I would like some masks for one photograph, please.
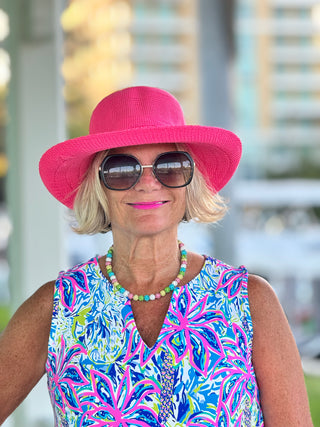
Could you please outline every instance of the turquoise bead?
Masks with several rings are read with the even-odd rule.
[[[145,295],[144,298],[145,301],[149,301],[150,300],[150,296],[149,295]]]

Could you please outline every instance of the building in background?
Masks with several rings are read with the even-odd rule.
[[[237,259],[247,265],[250,269],[267,277],[276,288],[296,335],[301,351],[311,355],[320,354],[320,345],[305,344],[306,338],[320,333],[319,313],[320,297],[320,76],[320,5],[316,0],[238,0],[236,20],[237,60],[235,76],[236,86],[237,130],[244,142],[244,154],[236,193],[239,212],[240,232],[237,239]]]

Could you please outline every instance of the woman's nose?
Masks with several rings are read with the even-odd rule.
[[[146,165],[148,166],[143,166],[143,170],[139,180],[135,186],[134,188],[139,191],[140,190],[152,190],[161,188],[161,184],[154,175],[152,168],[152,166]]]

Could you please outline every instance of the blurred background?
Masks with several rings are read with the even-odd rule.
[[[183,225],[181,233],[188,248],[212,255],[234,265],[244,264],[250,271],[268,279],[278,294],[294,333],[303,362],[315,426],[320,426],[320,176],[320,2],[312,0],[50,0],[0,0],[0,331],[4,328],[10,316],[21,303],[43,283],[56,277],[59,271],[107,250],[112,236],[78,236],[72,233],[68,225],[69,212],[55,201],[45,189],[38,174],[38,161],[44,151],[59,141],[87,133],[91,110],[102,97],[115,90],[131,85],[152,85],[171,91],[181,102],[188,122],[223,127],[233,130],[242,138],[244,152],[241,165],[233,180],[224,191],[224,196],[230,199],[230,211],[224,220],[216,226]],[[44,379],[34,390],[25,402],[6,423],[6,427],[52,427],[52,415]]]

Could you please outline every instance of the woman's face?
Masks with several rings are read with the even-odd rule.
[[[169,188],[162,185],[154,176],[151,168],[145,168],[139,180],[130,190],[116,191],[103,187],[108,200],[110,217],[113,233],[120,231],[133,234],[137,236],[152,235],[171,230],[175,233],[179,223],[182,219],[184,215],[186,206],[186,187],[178,188]],[[150,145],[126,147],[114,149],[109,151],[108,155],[115,154],[129,154],[134,156],[140,161],[141,165],[151,165],[159,154],[170,151],[177,151],[175,144],[150,144]]]

